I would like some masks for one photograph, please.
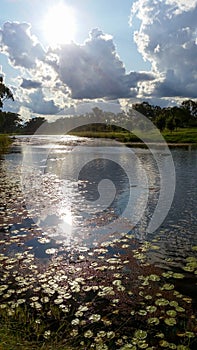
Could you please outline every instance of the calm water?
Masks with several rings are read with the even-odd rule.
[[[122,232],[128,232],[135,235],[141,241],[146,240],[157,242],[161,249],[149,252],[151,261],[164,268],[169,267],[180,268],[185,258],[195,254],[191,247],[197,245],[197,217],[196,213],[197,203],[197,149],[189,150],[182,148],[175,148],[171,150],[176,172],[176,189],[174,199],[168,215],[157,231],[151,234],[145,233],[152,216],[158,200],[160,183],[158,170],[154,158],[147,149],[131,149],[110,141],[89,140],[68,136],[60,140],[55,137],[39,137],[30,141],[25,136],[16,141],[9,153],[1,161],[1,193],[2,201],[0,210],[2,227],[10,231],[12,235],[24,235],[26,244],[33,247],[35,254],[39,257],[43,257],[45,246],[40,244],[32,235],[28,236],[30,228],[38,230],[45,239],[47,248],[64,246],[69,249],[74,245],[84,245],[93,246],[101,242],[120,237]],[[10,204],[9,209],[5,213],[5,203],[7,199]],[[165,159],[166,155],[161,152],[160,156],[161,162]],[[11,189],[9,194],[4,192],[9,188],[11,182]],[[48,237],[52,239],[47,245]],[[17,192],[13,189],[17,185]],[[19,203],[16,210],[15,203]],[[125,211],[128,205],[129,210]]]

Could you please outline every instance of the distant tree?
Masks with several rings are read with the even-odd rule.
[[[175,122],[173,116],[169,116],[166,121],[166,125],[167,129],[171,131],[172,132],[175,128],[176,127]]]
[[[0,109],[2,109],[4,101],[7,99],[12,99],[14,102],[14,98],[13,95],[11,91],[3,82],[3,78],[4,77],[0,76]]]
[[[186,100],[182,102],[181,107],[190,113],[191,116],[197,118],[197,102],[196,102],[192,100]]]
[[[26,122],[23,127],[23,133],[31,134],[35,133],[40,126],[46,121],[44,117],[35,117],[31,119]]]
[[[156,117],[155,122],[155,124],[157,128],[161,131],[163,131],[165,129],[166,123],[166,118],[164,114],[160,114]]]
[[[6,112],[4,112],[0,111],[0,133],[14,133],[20,131],[21,125],[22,120],[20,119],[20,115],[16,113]]]
[[[134,104],[133,103],[132,108],[145,116],[150,119],[153,119],[154,115],[154,112],[152,106],[147,102],[143,102],[141,103]]]

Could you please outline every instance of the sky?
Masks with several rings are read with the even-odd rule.
[[[33,116],[44,116],[49,118],[72,106],[87,102],[102,101],[106,104],[110,101],[128,101],[135,103],[146,101],[154,105],[167,106],[180,103],[185,99],[197,99],[197,0],[56,0],[0,0],[0,73],[14,94],[15,102],[9,101],[5,104],[5,109],[18,113],[23,117],[27,119]]]

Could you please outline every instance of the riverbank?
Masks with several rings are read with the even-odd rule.
[[[142,142],[134,133],[130,133],[126,131],[117,132],[111,131],[72,131],[72,134],[77,136],[95,138],[105,138],[114,139],[120,142],[126,143],[128,145],[138,145],[142,144]],[[161,133],[164,138],[169,145],[172,146],[177,146],[181,145],[184,146],[188,146],[192,144],[197,145],[197,128],[188,128],[183,129],[179,129],[171,132],[166,130]],[[157,143],[156,138],[158,137],[154,132],[150,134],[150,143]],[[142,135],[143,137],[143,132]]]
[[[4,134],[0,134],[0,154],[5,152],[12,142],[11,138],[8,135]]]

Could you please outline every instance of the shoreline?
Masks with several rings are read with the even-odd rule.
[[[75,135],[64,135],[67,136],[77,136],[85,140],[86,139],[95,139],[103,141],[109,141],[114,141],[131,148],[133,147],[144,148],[148,148],[148,146],[154,146],[159,148],[161,147],[165,147],[166,145],[170,148],[180,148],[178,147],[184,148],[188,148],[189,150],[197,148],[197,143],[195,142],[168,142],[164,140],[166,142],[147,142],[146,144],[142,142],[132,141],[122,141],[117,138],[103,137],[85,136],[77,135],[73,134]],[[33,134],[31,135],[16,135],[10,136],[11,142],[10,146],[11,145],[20,139],[23,140],[23,138],[27,140],[28,139],[30,139],[35,136]],[[42,136],[45,137],[45,136],[50,137],[59,136],[57,135],[51,134],[53,135],[36,135],[36,137],[39,136],[42,138]],[[62,141],[61,139],[61,143],[62,145]],[[61,136],[62,138],[62,135],[58,135]]]
[[[137,143],[138,142],[125,142],[124,144],[128,147],[139,147],[141,148],[149,146],[163,147],[165,144],[165,143],[149,142],[145,144],[141,142]],[[166,144],[169,148],[174,148],[179,147],[193,149],[197,148],[197,143],[184,143],[182,142],[178,143],[166,142]]]

